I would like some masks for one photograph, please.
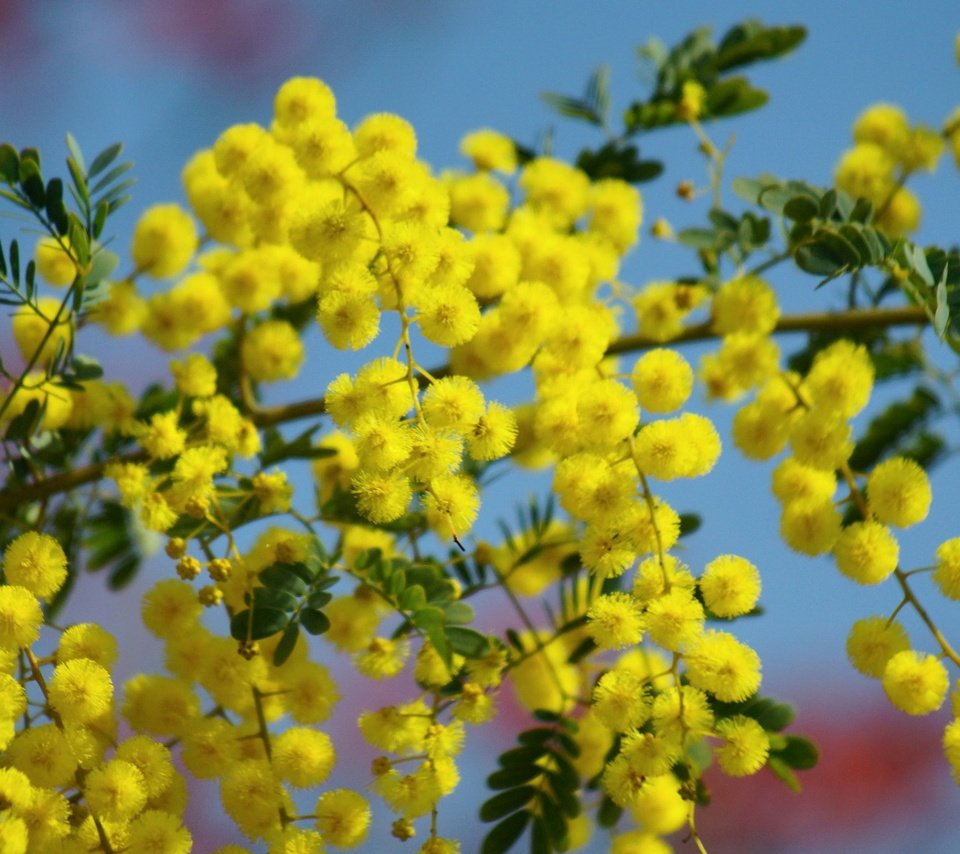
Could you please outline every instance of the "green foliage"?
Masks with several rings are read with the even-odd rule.
[[[487,778],[487,786],[498,793],[484,802],[480,809],[480,819],[485,822],[499,822],[485,837],[482,850],[485,854],[502,854],[510,849],[529,825],[531,829],[530,852],[563,852],[569,847],[568,822],[582,811],[578,794],[580,779],[571,761],[579,755],[579,747],[570,735],[578,730],[574,720],[547,710],[537,710],[533,715],[548,724],[523,731],[516,737],[520,746],[505,751],[498,759],[499,769]]]

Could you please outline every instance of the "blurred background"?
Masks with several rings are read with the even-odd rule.
[[[785,59],[748,68],[751,81],[771,93],[771,103],[756,113],[707,127],[717,144],[736,134],[726,177],[765,173],[827,185],[859,111],[878,100],[897,103],[916,121],[938,127],[958,103],[960,76],[953,43],[960,23],[955,2],[778,3],[690,0],[674,3],[556,0],[550,3],[456,3],[433,0],[185,0],[145,3],[0,0],[0,138],[15,145],[40,147],[51,175],[65,157],[64,132],[71,131],[88,156],[118,140],[136,165],[134,201],[113,220],[117,251],[124,257],[137,214],[152,203],[184,200],[178,174],[188,158],[234,122],[269,123],[274,92],[290,75],[317,75],[333,87],[341,118],[352,125],[371,112],[392,111],[411,121],[419,135],[419,154],[437,169],[467,166],[456,150],[464,132],[488,125],[532,146],[553,128],[556,153],[567,158],[597,139],[584,127],[556,117],[536,96],[545,90],[578,96],[594,67],[609,63],[615,114],[647,92],[634,49],[655,35],[669,46],[697,26],[711,25],[718,35],[746,17],[809,27],[807,42]],[[890,709],[879,686],[856,673],[844,658],[844,640],[853,619],[892,611],[898,599],[893,587],[862,588],[841,577],[827,561],[792,554],[777,538],[779,510],[769,494],[769,465],[746,462],[729,444],[729,407],[694,401],[692,406],[715,420],[728,448],[712,477],[662,491],[677,509],[702,513],[704,526],[684,543],[686,560],[696,570],[717,554],[736,551],[756,563],[763,572],[765,617],[737,624],[737,634],[757,649],[764,662],[764,693],[789,701],[799,710],[794,728],[821,746],[821,765],[803,776],[804,794],[794,796],[769,774],[718,783],[713,806],[698,813],[698,827],[711,853],[826,854],[947,854],[960,850],[959,795],[939,746],[947,712],[916,720]],[[124,639],[118,680],[160,664],[160,645],[138,626],[136,595],[172,566],[161,554],[116,604],[99,576],[84,577],[66,619],[89,619],[94,611]],[[478,851],[484,830],[476,817],[491,756],[528,723],[506,695],[502,717],[472,733],[459,789],[441,807],[441,831],[461,836],[464,852]],[[643,187],[646,225],[663,216],[677,228],[702,223],[706,202],[682,203],[673,190],[682,179],[706,184],[693,133],[683,128],[641,137],[641,154],[665,161],[665,175]],[[955,459],[933,472],[934,505],[929,520],[901,537],[903,566],[929,566],[937,543],[959,533]],[[960,177],[947,157],[936,174],[910,181],[926,211],[917,242],[955,246]],[[106,360],[107,374],[137,389],[166,376],[169,356],[144,344],[102,340],[96,330],[78,345]],[[329,726],[342,755],[332,783],[364,788],[374,752],[355,733],[356,707],[345,701]],[[620,274],[631,285],[693,272],[688,250],[644,237]],[[285,400],[321,394],[331,378],[369,357],[342,358],[315,336],[307,340],[310,370],[280,391]],[[841,285],[814,291],[816,280],[792,268],[771,275],[787,311],[841,308],[846,295]],[[188,811],[198,853],[243,839],[220,817],[216,787],[201,785]],[[531,476],[488,496],[473,535],[499,541],[495,520],[529,490],[545,494],[547,478]],[[917,589],[948,636],[958,639],[960,618],[920,580]],[[398,699],[393,684],[363,684],[365,709]],[[392,850],[387,816],[379,816],[365,851]],[[496,386],[495,397],[513,403],[530,390],[521,383]],[[503,626],[504,601],[490,601],[487,628]],[[919,648],[933,651],[928,637],[908,618],[906,624]],[[14,237],[17,221],[1,216],[0,238]],[[340,678],[358,680],[344,660],[332,665]],[[681,832],[672,840],[677,851],[694,850]],[[691,345],[684,352],[693,362],[705,348]],[[785,354],[803,341],[781,338]],[[959,432],[950,423],[944,427],[954,446]],[[603,851],[606,843],[598,836],[588,850]],[[728,191],[725,202],[736,210],[740,204]]]

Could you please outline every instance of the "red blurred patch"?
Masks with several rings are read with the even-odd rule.
[[[804,791],[796,795],[766,770],[755,776],[741,779],[726,778],[717,768],[710,768],[705,777],[714,797],[709,807],[698,812],[698,829],[712,851],[771,852],[783,846],[812,851],[866,831],[875,832],[899,816],[907,817],[910,826],[919,827],[947,773],[940,746],[943,722],[940,718],[910,718],[886,707],[876,707],[857,715],[839,713],[831,717],[801,716],[789,730],[810,738],[819,748],[820,760],[817,768],[797,773]]]

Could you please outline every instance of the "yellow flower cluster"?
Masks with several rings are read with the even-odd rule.
[[[918,170],[934,171],[944,148],[944,135],[925,125],[911,126],[905,113],[895,105],[880,103],[867,108],[856,120],[853,130],[854,146],[843,154],[835,169],[834,178],[836,186],[856,197],[861,197],[871,202],[875,210],[875,224],[889,235],[896,236],[915,231],[919,225],[921,213],[919,201],[911,191],[902,185],[904,177]]]

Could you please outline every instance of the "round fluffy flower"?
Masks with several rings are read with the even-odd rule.
[[[68,312],[60,310],[61,301],[52,297],[41,297],[36,300],[35,306],[23,305],[14,312],[11,321],[11,326],[14,340],[25,362],[34,360],[37,367],[48,366],[61,348],[66,349],[69,345],[73,335],[72,323],[65,319],[69,317]],[[52,329],[53,321],[58,315],[60,319]]]
[[[872,361],[865,347],[846,340],[839,340],[817,353],[805,380],[804,387],[815,406],[831,410],[846,418],[854,416],[864,408],[869,400],[874,378],[874,369]]]
[[[395,641],[387,638],[377,637],[372,640],[367,649],[356,654],[354,658],[355,665],[360,673],[372,679],[392,678],[400,673],[404,666],[409,653],[409,644],[403,639]]]
[[[684,404],[692,391],[693,381],[693,373],[689,364],[683,356],[674,350],[663,348],[657,348],[647,352],[637,360],[630,377],[641,406],[649,412],[664,413],[675,411]]]
[[[43,237],[38,241],[35,252],[36,265],[38,274],[50,284],[59,287],[63,287],[70,284],[78,274],[77,266],[71,251],[69,239],[65,237]]]
[[[840,468],[848,459],[853,450],[852,427],[840,414],[831,409],[814,408],[804,413],[793,426],[790,436],[790,444],[796,459],[803,464],[823,469],[834,470]]]
[[[111,633],[94,623],[84,623],[71,626],[64,631],[58,644],[56,656],[58,663],[77,658],[85,658],[95,661],[108,669],[114,665],[118,656],[117,641]]]
[[[875,521],[855,522],[844,529],[834,544],[833,551],[837,566],[841,573],[861,584],[877,584],[884,580],[896,569],[899,558],[899,544],[889,528]]]
[[[0,649],[14,649],[31,646],[39,637],[43,616],[39,603],[35,595],[25,588],[11,585],[2,585],[0,589]]]
[[[270,382],[294,378],[299,370],[304,358],[304,348],[300,336],[291,324],[282,320],[268,320],[252,329],[244,336],[241,351],[242,364],[253,381]]]
[[[60,544],[52,536],[30,531],[19,536],[8,545],[3,555],[3,573],[7,584],[19,586],[27,589],[39,598],[46,600],[52,597],[61,587],[67,576],[67,558]]]
[[[140,770],[132,763],[119,759],[113,759],[91,770],[84,781],[84,797],[91,810],[101,819],[118,822],[131,819],[143,809],[147,800],[146,782]]]
[[[761,678],[759,657],[753,649],[737,640],[733,635],[725,632],[710,631],[703,634],[684,656],[687,676],[691,684],[706,691],[724,702],[739,702],[753,695],[759,686]]]
[[[282,780],[286,780],[295,787],[304,788],[318,785],[326,779],[333,767],[336,756],[333,744],[329,736],[322,732],[307,727],[293,727],[280,734],[273,743],[272,756],[273,767]]]
[[[435,428],[448,429],[464,433],[481,417],[484,407],[484,397],[479,387],[471,380],[462,376],[450,376],[438,380],[430,385],[425,392],[422,399],[422,411],[428,422]]]
[[[176,814],[156,809],[152,809],[144,812],[129,824],[129,851],[140,851],[152,854],[188,854],[192,849],[192,838],[190,832],[182,826],[181,820]]]
[[[647,633],[651,641],[666,650],[677,651],[694,642],[699,638],[703,630],[704,614],[701,604],[695,599],[692,591],[688,588],[673,586],[668,593],[659,596],[648,603],[645,617]]]
[[[110,710],[113,696],[113,685],[109,672],[100,664],[88,659],[74,659],[57,665],[48,684],[48,696],[50,704],[64,720],[74,723],[86,723],[94,720]]]
[[[431,528],[444,536],[450,535],[461,536],[470,529],[477,514],[480,501],[478,490],[473,480],[464,475],[454,474],[452,475],[441,475],[431,480],[423,500],[423,505]]]
[[[817,468],[803,464],[794,457],[788,455],[772,472],[772,492],[778,500],[784,503],[804,499],[825,501],[832,497],[836,489],[836,476],[834,471]]]
[[[716,734],[725,742],[714,751],[722,771],[731,776],[745,776],[755,773],[763,767],[769,754],[769,738],[761,725],[755,720],[744,715],[737,715],[717,722]]]
[[[630,729],[642,727],[650,715],[650,702],[645,690],[647,683],[646,678],[632,671],[617,667],[601,676],[594,689],[591,701],[591,712],[612,732],[625,732]]]
[[[945,729],[942,742],[946,757],[952,769],[953,776],[955,781],[960,781],[960,718],[956,718],[948,723]]]
[[[894,654],[887,663],[882,676],[882,682],[885,693],[893,705],[910,715],[927,715],[941,707],[949,687],[949,675],[943,664],[933,655],[923,654],[913,650],[906,650]]]
[[[870,510],[881,522],[899,527],[910,527],[926,518],[932,499],[931,488],[925,471],[914,461],[903,457],[894,457],[878,464],[869,475],[867,483],[867,494]]]
[[[780,315],[775,292],[772,287],[759,277],[750,275],[736,278],[722,285],[714,296],[712,308],[712,326],[716,332],[725,335],[737,332],[768,333],[773,330]]]
[[[475,296],[465,287],[457,285],[436,286],[418,295],[417,301],[419,326],[424,337],[434,343],[450,347],[463,344],[473,338],[480,324],[480,311]]]
[[[392,521],[403,515],[409,505],[412,495],[412,490],[409,479],[399,472],[375,472],[361,471],[351,480],[351,487],[357,501],[357,507],[360,513],[375,524]]]
[[[943,542],[936,550],[936,566],[932,577],[943,595],[949,599],[960,600],[960,536]]]
[[[694,686],[684,685],[679,688],[674,687],[664,691],[657,696],[653,703],[652,716],[654,734],[681,744],[685,735],[693,736],[707,733],[713,728],[714,716],[706,693]]]
[[[371,810],[366,800],[359,793],[345,789],[337,789],[326,792],[318,799],[314,812],[316,816],[316,825],[322,834],[325,841],[334,846],[344,848],[354,848],[363,843],[366,838],[371,819]]]
[[[33,785],[49,788],[66,786],[73,782],[73,777],[77,767],[77,760],[70,748],[62,730],[53,723],[28,728],[21,731],[7,748],[6,755],[10,765],[27,775]]]
[[[630,594],[621,591],[602,595],[596,599],[587,612],[587,632],[600,649],[619,649],[639,643],[643,634],[643,618],[641,604]]]
[[[846,642],[846,649],[849,660],[858,671],[869,677],[878,679],[882,677],[887,663],[894,655],[910,648],[909,638],[904,628],[900,623],[881,616],[876,616],[857,620],[852,626]]]
[[[465,156],[471,159],[477,169],[485,171],[498,171],[505,174],[511,174],[517,169],[517,156],[515,144],[510,138],[496,131],[484,128],[467,134],[461,139],[460,150]]]
[[[375,338],[379,329],[380,310],[375,301],[369,294],[339,290],[333,290],[322,295],[318,301],[317,319],[328,341],[338,349],[360,350]]]
[[[146,627],[159,638],[173,638],[193,626],[199,618],[202,609],[193,586],[177,579],[165,579],[156,583],[143,597],[141,616]]]
[[[814,556],[830,551],[841,533],[841,516],[830,500],[802,499],[790,502],[785,506],[781,515],[780,532],[787,545],[793,550],[807,555]]]
[[[197,235],[192,217],[177,204],[164,204],[151,207],[142,214],[135,228],[131,248],[131,256],[138,269],[155,278],[171,278],[182,272],[190,261],[197,247]]]
[[[737,617],[747,613],[756,605],[761,589],[761,579],[759,571],[750,561],[735,555],[721,555],[707,564],[703,575],[698,582],[706,607],[717,616],[727,618]]]

